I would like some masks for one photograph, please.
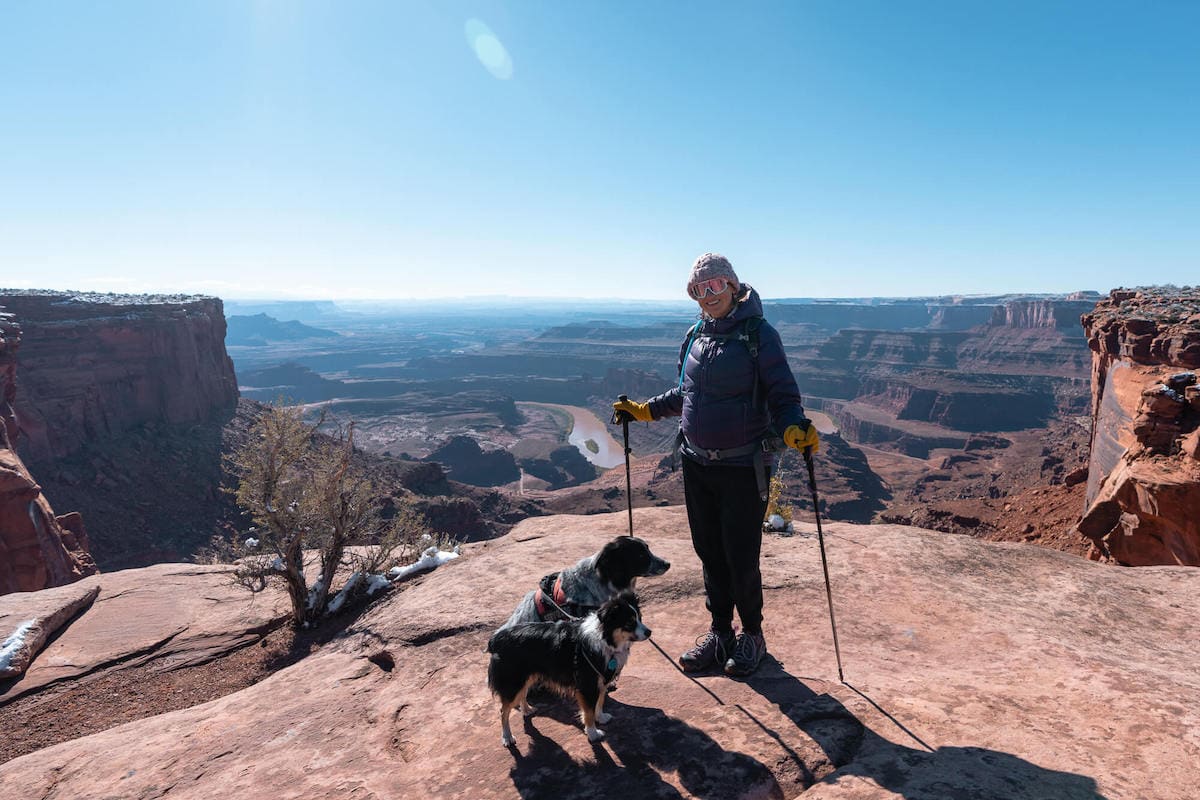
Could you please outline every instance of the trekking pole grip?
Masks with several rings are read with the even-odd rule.
[[[614,410],[609,424],[624,424],[626,427],[630,418],[628,412]],[[628,396],[624,394],[620,394],[618,397],[618,402],[624,402],[629,400]]]

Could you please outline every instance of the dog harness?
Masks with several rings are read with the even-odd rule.
[[[546,596],[549,595],[557,609],[563,613],[568,614],[563,607],[569,602],[562,586],[562,578],[560,573],[553,573],[543,577],[536,592],[534,600],[539,619],[546,620],[548,612]]]

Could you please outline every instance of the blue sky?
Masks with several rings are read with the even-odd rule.
[[[492,295],[679,299],[691,260],[708,249],[726,253],[742,277],[769,297],[1051,292],[1200,280],[1200,3],[938,2],[635,3],[533,2],[65,2],[0,1],[0,286],[95,290],[203,292],[228,297],[396,298]]]

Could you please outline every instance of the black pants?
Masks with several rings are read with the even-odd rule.
[[[761,633],[763,598],[759,561],[762,537],[762,525],[767,505],[760,497],[754,466],[702,465],[685,456],[682,460],[685,498],[693,546],[702,563],[707,605],[711,615],[713,628],[722,632],[730,629],[735,608],[746,633]]]

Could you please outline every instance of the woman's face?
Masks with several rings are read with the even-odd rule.
[[[703,313],[711,318],[718,319],[722,318],[729,314],[734,304],[734,297],[735,293],[732,284],[727,283],[723,291],[719,293],[709,293],[696,301]]]

